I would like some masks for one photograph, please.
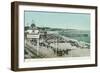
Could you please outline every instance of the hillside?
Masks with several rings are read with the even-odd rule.
[[[25,39],[25,57],[26,59],[37,58],[46,58],[61,57],[78,57],[89,56],[90,54],[90,44],[86,42],[77,40],[78,39],[74,39],[66,36],[60,33],[63,31],[65,31],[65,29],[63,30],[60,29],[58,33],[56,34],[47,34],[46,38],[43,38],[43,37],[39,39],[39,45],[37,50],[37,45],[32,44],[35,43],[35,44],[38,42],[27,40],[29,39]],[[50,27],[49,30],[50,32]],[[56,31],[58,31],[57,29]]]

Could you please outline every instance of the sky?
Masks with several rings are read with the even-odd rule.
[[[90,30],[90,14],[85,14],[87,13],[83,14],[85,13],[74,13],[62,12],[64,13],[60,12],[50,12],[36,11],[24,11],[25,18],[24,16],[25,24],[25,26],[28,25],[30,26],[32,23],[32,22],[36,24],[36,26],[43,27],[59,28],[70,29],[77,29],[86,30]]]

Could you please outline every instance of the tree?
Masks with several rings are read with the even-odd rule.
[[[32,29],[34,27],[36,27],[34,23],[32,23],[31,25]]]
[[[34,20],[32,20],[32,21],[31,27],[33,27],[31,28],[36,27]]]
[[[25,31],[29,29],[29,26],[25,26],[24,30],[25,28]]]

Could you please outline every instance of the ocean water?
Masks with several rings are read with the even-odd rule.
[[[66,31],[64,31],[59,33],[59,34],[70,38],[75,39],[79,41],[83,41],[89,43],[90,43],[90,31],[85,31],[73,30],[68,31],[70,30]]]

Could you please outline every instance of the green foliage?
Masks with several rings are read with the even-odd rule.
[[[29,26],[25,26],[24,30],[25,28],[25,31],[29,29]]]
[[[33,23],[31,25],[32,28],[37,26]]]

